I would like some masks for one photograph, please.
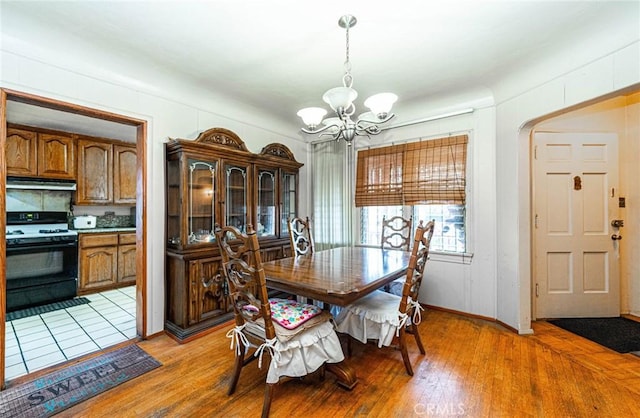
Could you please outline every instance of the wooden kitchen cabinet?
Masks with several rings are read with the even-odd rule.
[[[80,233],[79,238],[79,282],[78,294],[82,295],[135,284],[136,276],[136,254],[135,233]]]
[[[135,284],[136,278],[136,233],[120,233],[118,243],[118,272],[117,283],[130,285]]]
[[[289,149],[281,144],[270,144],[259,154],[250,153],[244,143],[234,132],[220,128],[214,128],[201,133],[196,140],[172,139],[166,146],[166,232],[166,295],[165,328],[176,340],[184,342],[213,326],[229,320],[233,317],[227,286],[220,271],[221,259],[213,233],[217,225],[232,225],[245,232],[250,223],[255,230],[260,222],[269,228],[266,234],[263,228],[260,238],[261,251],[265,261],[280,258],[290,253],[288,231],[283,219],[297,211],[297,195],[289,193],[286,202],[283,193],[290,190],[290,185],[297,187],[298,172],[302,164],[297,162]],[[287,181],[294,183],[284,184],[285,172]],[[266,172],[261,177],[256,171]],[[261,209],[259,218],[258,201]]]
[[[9,126],[7,132],[6,150],[7,174],[13,176],[58,179],[76,179],[76,143],[74,137],[70,134],[45,130],[33,130],[27,127]]]
[[[113,145],[113,204],[123,204],[136,205],[136,200],[137,180],[136,176],[137,164],[137,153],[135,145]]]
[[[79,235],[79,285],[78,294],[84,294],[91,293],[113,287],[117,283],[118,265],[118,234],[83,234]]]
[[[93,140],[83,139],[78,139],[78,174],[76,198],[76,204],[94,204],[107,205],[113,203],[113,155],[112,144],[107,142],[98,142]]]
[[[78,174],[76,200],[76,204],[83,205],[117,205],[121,204],[136,205],[136,169],[137,155],[135,146],[108,140],[101,140],[88,137],[83,137],[78,140]]]

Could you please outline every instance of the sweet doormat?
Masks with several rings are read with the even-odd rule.
[[[622,317],[614,317],[610,318],[566,318],[547,321],[550,323],[573,333],[581,336],[620,353],[634,353],[640,350],[640,322],[635,321]]]
[[[136,345],[130,345],[51,373],[34,380],[0,392],[0,417],[49,417],[85,400],[156,368],[162,365]]]

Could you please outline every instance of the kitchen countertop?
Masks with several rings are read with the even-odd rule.
[[[102,233],[125,232],[135,232],[137,228],[133,227],[107,227],[105,228],[97,228],[77,229],[74,230],[80,234],[87,233]]]

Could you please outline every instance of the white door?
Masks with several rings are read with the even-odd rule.
[[[534,137],[534,233],[536,318],[584,317],[603,317],[620,316],[619,246],[621,241],[612,239],[612,235],[621,232],[610,223],[618,217],[618,142],[616,134],[604,133],[565,133],[535,132]]]

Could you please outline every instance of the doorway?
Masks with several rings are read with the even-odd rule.
[[[135,320],[135,337],[146,338],[146,244],[144,239],[146,228],[144,209],[146,205],[146,182],[144,178],[146,155],[146,121],[34,95],[6,89],[0,89],[0,190],[6,190],[6,171],[5,154],[7,123],[14,122],[11,112],[12,106],[19,107],[25,111],[20,114],[26,119],[34,118],[53,125],[40,127],[60,130],[74,126],[78,129],[77,133],[107,137],[102,132],[109,128],[116,132],[126,132],[136,145],[137,160],[136,165],[136,208],[135,213],[136,235],[136,281],[129,294],[134,302]],[[6,285],[5,268],[0,274],[0,332],[5,336],[6,328]],[[5,387],[5,339],[3,338],[0,347],[0,384]],[[4,235],[0,241],[0,264],[5,266],[6,238]],[[0,198],[0,212],[6,212],[6,196],[4,192]],[[5,234],[6,224],[4,217],[0,217],[0,234]],[[16,122],[28,124],[23,121]]]

